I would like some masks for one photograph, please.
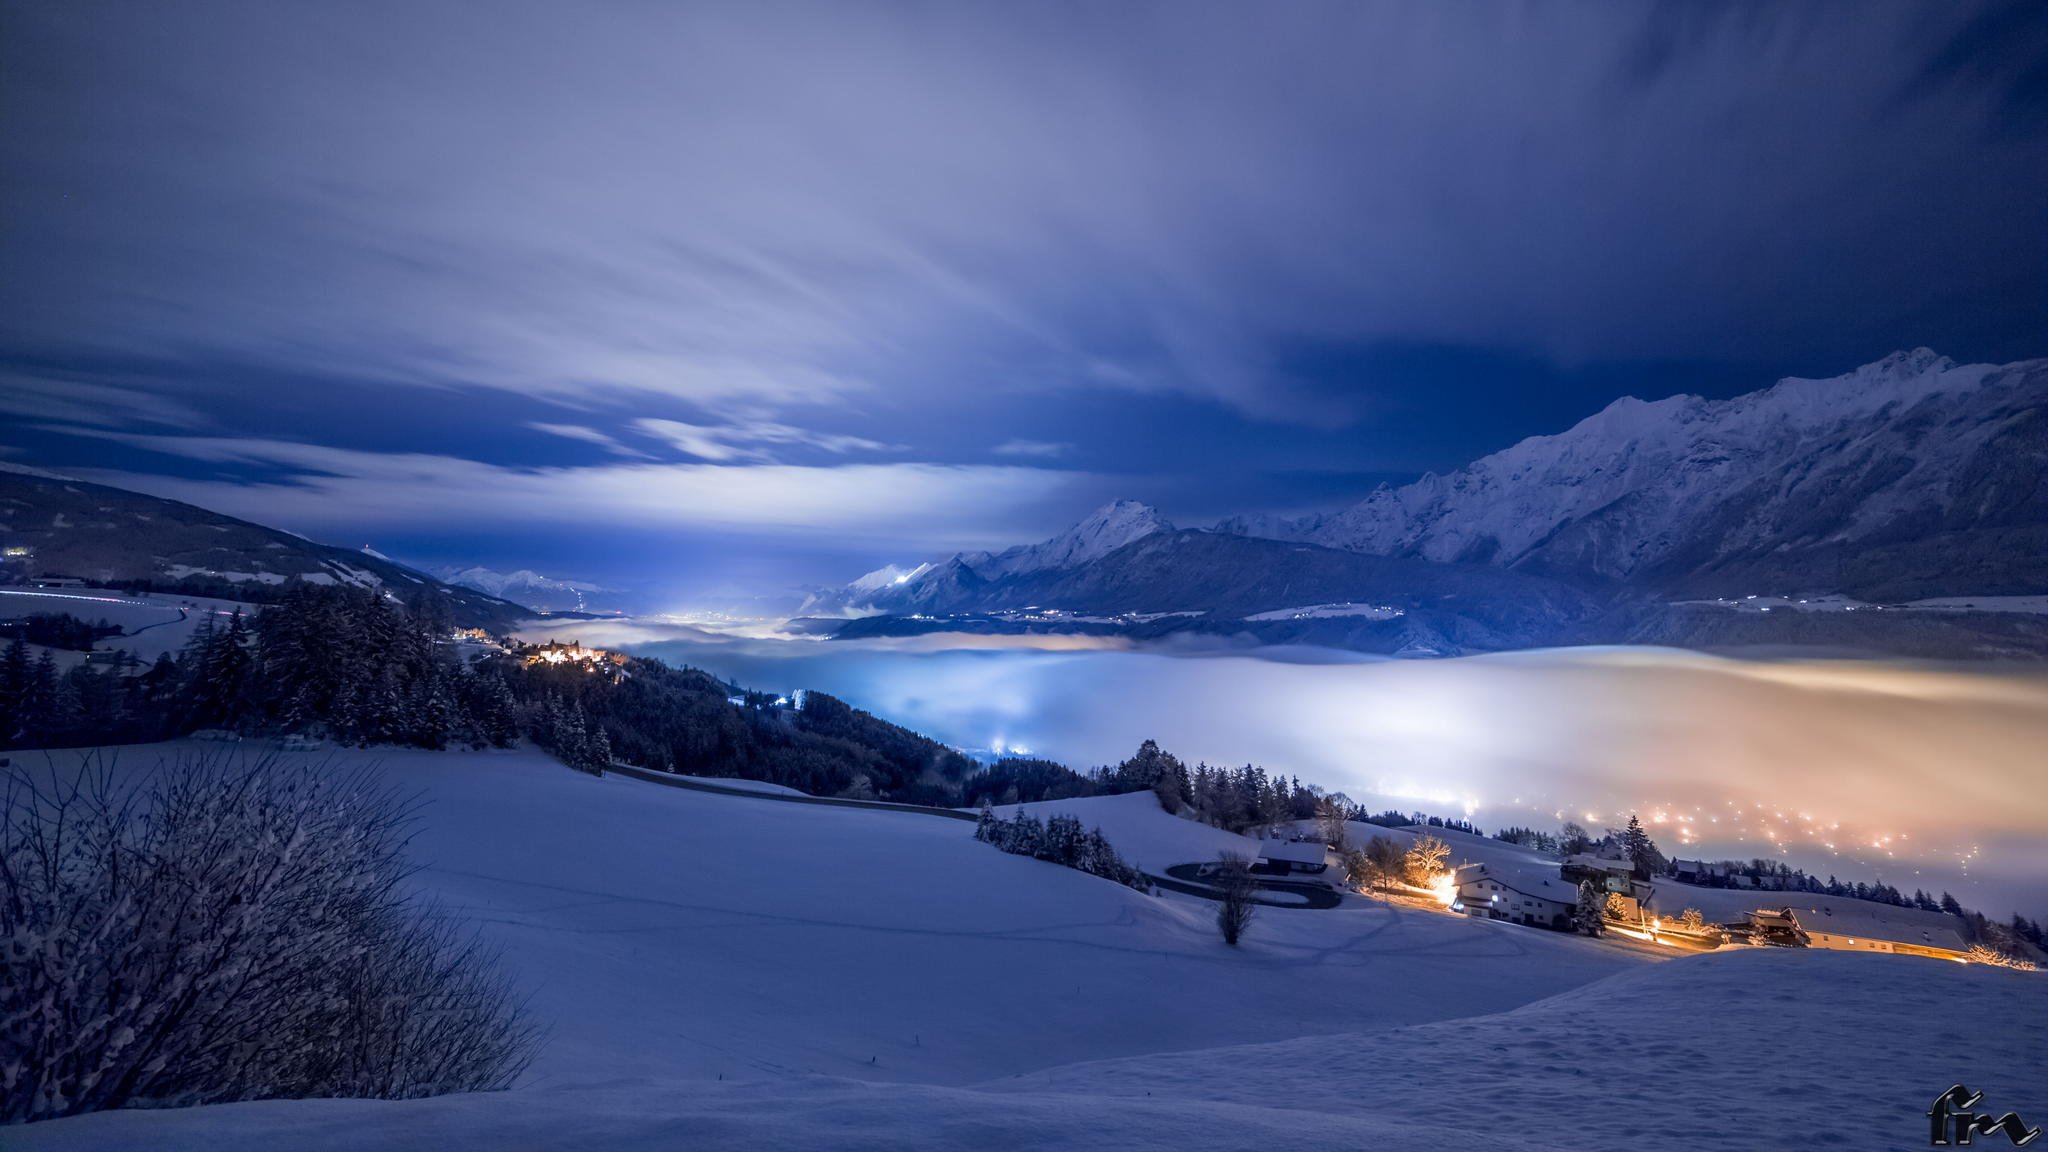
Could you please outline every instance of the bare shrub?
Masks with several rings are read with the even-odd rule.
[[[1413,841],[1406,855],[1407,882],[1420,886],[1431,885],[1443,871],[1450,852],[1449,844],[1433,834],[1424,834]]]
[[[1316,803],[1315,818],[1320,838],[1331,848],[1341,854],[1349,850],[1348,835],[1348,824],[1351,808],[1347,798],[1338,793],[1319,797]]]
[[[406,898],[404,850],[417,805],[369,772],[280,767],[265,758],[243,764],[214,754],[188,757],[122,781],[111,763],[91,762],[81,772],[5,770],[0,829],[0,1120],[35,1120],[119,1107],[184,1105],[276,1097],[357,1096],[400,1098],[507,1087],[530,1060],[539,1036],[493,954],[455,919]]]
[[[1226,945],[1236,946],[1252,919],[1256,909],[1257,881],[1250,871],[1251,861],[1240,853],[1224,852],[1219,854],[1215,885],[1220,896],[1217,922]]]

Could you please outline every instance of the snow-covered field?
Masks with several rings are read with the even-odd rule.
[[[337,754],[336,765],[370,757],[429,800],[415,846],[424,887],[475,916],[505,951],[554,1033],[524,1082],[508,1093],[407,1102],[295,1101],[89,1116],[5,1131],[5,1146],[20,1150],[658,1148],[1243,1148],[1253,1146],[1459,1148],[1632,1147],[1757,1147],[1758,1131],[1810,1132],[1827,1116],[1853,1147],[1906,1144],[1923,1131],[1926,1100],[1959,1079],[2024,1112],[2048,1068],[2048,978],[1895,957],[1757,954],[1653,959],[1650,951],[1358,900],[1332,911],[1261,910],[1241,950],[1217,941],[1210,904],[1179,896],[1152,897],[973,842],[970,823],[919,815],[710,794],[571,772],[534,753],[386,752]],[[1130,854],[1181,851],[1205,830],[1124,798],[1081,808]],[[128,748],[119,762],[141,769],[165,749]]]
[[[1258,841],[1197,822],[1166,815],[1151,791],[1119,795],[1046,801],[995,807],[995,814],[1006,819],[1024,811],[1042,820],[1054,814],[1073,815],[1089,828],[1099,828],[1124,859],[1157,876],[1175,864],[1214,861],[1221,852],[1233,852],[1253,859],[1258,855]]]
[[[799,790],[767,782],[735,778],[694,776],[678,774],[679,779],[730,790],[774,795],[801,796],[806,794]]]
[[[36,614],[65,614],[93,624],[102,620],[121,627],[127,635],[105,639],[95,646],[102,651],[126,650],[147,664],[166,652],[174,655],[182,649],[202,620],[210,614],[221,622],[238,610],[247,615],[255,611],[251,605],[217,599],[154,593],[135,595],[101,589],[47,589],[28,586],[0,586],[0,618]]]

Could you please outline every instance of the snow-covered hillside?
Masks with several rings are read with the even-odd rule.
[[[505,573],[479,566],[438,569],[435,574],[450,584],[483,592],[495,597],[540,610],[581,610],[586,608],[589,594],[608,590],[594,583],[550,578],[527,568]]]
[[[984,580],[1048,570],[1067,570],[1101,557],[1132,542],[1158,532],[1174,529],[1153,507],[1135,501],[1120,500],[1101,507],[1065,532],[1041,543],[1014,547],[998,553],[971,553],[960,558]]]
[[[128,652],[145,665],[166,654],[176,656],[192,638],[194,631],[210,617],[218,627],[237,611],[250,618],[259,610],[257,604],[160,593],[129,594],[95,589],[64,590],[19,586],[0,587],[0,615],[64,614],[89,622],[103,621],[121,628],[124,634],[103,639],[93,646],[100,652]]]
[[[1715,594],[1757,591],[1840,591],[1876,597],[2038,592],[2048,580],[2048,493],[2040,482],[2048,455],[2048,361],[1962,366],[1921,347],[1828,379],[1785,379],[1769,389],[1722,401],[1678,395],[1653,402],[1624,397],[1564,433],[1531,438],[1451,473],[1379,490],[1346,512],[1297,520],[1257,517],[1225,522],[1218,530],[1309,542],[1360,552],[1513,565],[1561,575],[1608,578]]]
[[[8,547],[0,562],[0,579],[16,580],[60,576],[107,584],[142,582],[172,591],[258,597],[294,580],[317,585],[348,585],[375,590],[410,601],[422,597],[435,602],[458,624],[502,628],[531,615],[525,608],[471,588],[459,588],[390,560],[372,550],[319,544],[299,535],[138,492],[22,470],[0,470],[0,530]]]
[[[1157,876],[1176,864],[1211,862],[1225,851],[1256,859],[1259,842],[1196,821],[1166,815],[1152,791],[1114,795],[1053,800],[995,807],[997,816],[1008,819],[1022,811],[1043,820],[1054,814],[1071,815],[1088,827],[1099,828],[1126,860]]]
[[[1183,896],[1152,897],[974,842],[971,823],[922,815],[710,794],[573,773],[536,754],[384,751],[338,755],[334,769],[372,759],[428,801],[415,846],[422,887],[479,920],[554,1031],[524,1083],[505,1093],[402,1102],[286,1101],[92,1115],[8,1130],[7,1147],[25,1152],[217,1149],[508,1148],[1170,1148],[1182,1151],[1269,1146],[1529,1149],[1621,1145],[1645,1149],[1755,1146],[1744,1100],[1766,1091],[1773,1121],[1806,1132],[1827,1117],[1852,1146],[1906,1142],[1927,1099],[1959,1077],[2023,1109],[2048,1037],[2048,980],[1909,958],[1826,955],[1681,956],[1359,900],[1330,911],[1262,910],[1241,950],[1217,941],[1209,904]],[[1138,844],[1209,831],[1133,802],[1084,805]],[[119,762],[141,771],[160,749],[128,748]]]
[[[846,586],[813,594],[801,610],[807,613],[863,611],[908,611],[961,604],[983,585],[1017,576],[1073,570],[1153,533],[1173,531],[1173,526],[1149,505],[1121,499],[1101,507],[1063,533],[1039,543],[1015,546],[1000,552],[961,553],[906,569],[891,565],[864,575]]]

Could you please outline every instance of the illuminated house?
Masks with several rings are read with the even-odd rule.
[[[1969,947],[1945,915],[1848,900],[1819,900],[1807,907],[1788,907],[1777,911],[1761,909],[1752,914],[1752,925],[1767,930],[1789,924],[1806,947],[1834,950],[1886,953],[1965,961]]]
[[[1729,870],[1726,864],[1694,860],[1677,859],[1673,863],[1675,878],[1682,883],[1708,885],[1727,881],[1729,877]]]
[[[1457,893],[1450,910],[1477,917],[1504,920],[1519,924],[1563,930],[1569,930],[1578,897],[1577,884],[1539,872],[1511,869],[1496,864],[1476,863],[1458,867],[1451,876]]]
[[[1575,887],[1580,882],[1590,882],[1596,891],[1633,895],[1633,865],[1630,861],[1610,859],[1581,854],[1568,857],[1559,868],[1561,878]]]
[[[625,674],[620,666],[624,658],[605,650],[587,649],[573,643],[567,644],[552,641],[544,645],[524,648],[521,653],[527,665],[566,665],[580,667],[586,671],[604,673],[615,681],[622,679]]]
[[[1297,841],[1268,839],[1261,842],[1258,861],[1264,871],[1276,874],[1301,873],[1309,874],[1324,872],[1327,866],[1326,845],[1318,841]]]

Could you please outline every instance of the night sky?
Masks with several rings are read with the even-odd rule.
[[[882,562],[1043,537],[1109,498],[1140,497],[1188,525],[1244,511],[1320,509],[1570,424],[1621,395],[1739,394],[1786,375],[1831,375],[1917,344],[1969,362],[2048,355],[2048,5],[2014,4],[941,4],[113,4],[0,2],[0,455],[431,564],[460,561],[659,588],[678,605],[742,590],[844,580]]]

